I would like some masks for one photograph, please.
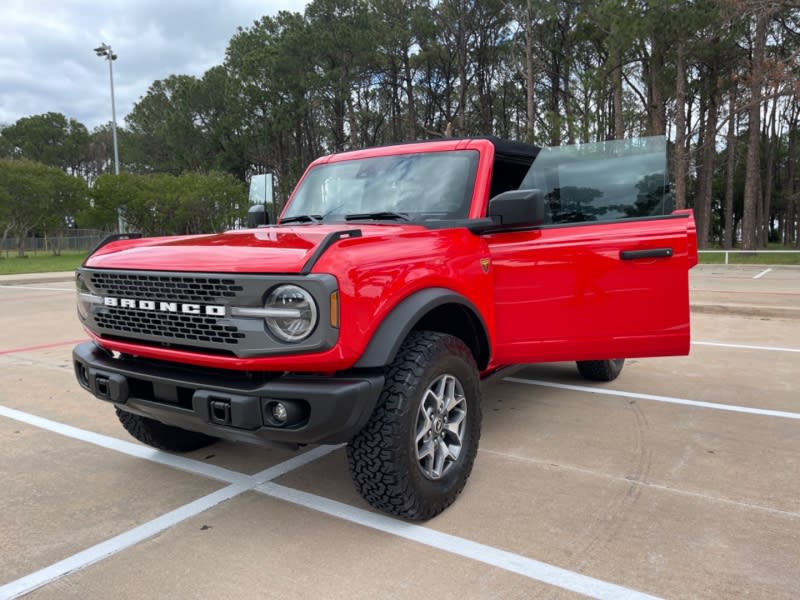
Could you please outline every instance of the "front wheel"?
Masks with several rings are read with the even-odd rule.
[[[395,360],[387,369],[386,383],[370,420],[347,446],[348,463],[357,490],[368,503],[379,510],[414,520],[428,520],[452,504],[463,489],[470,474],[478,448],[481,422],[480,389],[478,370],[471,352],[459,338],[437,332],[417,331],[411,333],[401,347]]]
[[[577,361],[577,367],[579,372],[582,377],[588,380],[595,381],[610,382],[617,378],[621,371],[624,365],[625,359],[615,359],[613,360],[581,361]]]

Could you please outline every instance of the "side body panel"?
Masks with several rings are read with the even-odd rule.
[[[388,235],[384,238],[361,239],[345,240],[323,255],[313,271],[321,273],[337,273],[341,298],[341,333],[339,346],[343,354],[355,360],[360,357],[383,321],[407,298],[422,290],[434,288],[447,289],[464,298],[476,308],[488,331],[490,346],[495,328],[495,300],[491,272],[484,270],[481,261],[490,259],[488,247],[483,238],[472,234],[463,228],[398,235]]]
[[[689,318],[688,271],[696,259],[690,240],[694,226],[690,214],[683,213],[648,219],[543,227],[526,231],[487,234],[494,274],[496,305],[496,342],[493,360],[498,364],[546,361],[604,359],[687,354],[689,349]],[[650,258],[650,254],[669,254]]]

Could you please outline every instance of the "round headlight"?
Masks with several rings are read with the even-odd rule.
[[[81,278],[76,279],[77,303],[77,307],[80,317],[85,320],[88,316],[92,304],[97,304],[101,302],[101,298],[92,293]]]
[[[298,342],[308,337],[316,326],[318,314],[317,308],[313,298],[307,291],[297,285],[281,285],[272,290],[266,300],[265,309],[283,313],[279,316],[270,316],[265,318],[266,324],[272,334],[282,341],[291,342]]]

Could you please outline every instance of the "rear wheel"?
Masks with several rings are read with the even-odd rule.
[[[581,376],[587,380],[609,382],[617,378],[623,367],[625,359],[615,359],[611,360],[585,361],[577,361],[576,365]]]
[[[470,474],[477,451],[480,436],[481,414],[478,370],[471,352],[460,339],[439,332],[411,332],[401,347],[394,362],[388,367],[385,386],[370,420],[348,445],[347,454],[352,477],[358,491],[367,502],[377,509],[413,520],[429,519],[451,505],[463,489]]]
[[[174,452],[186,452],[202,448],[217,442],[217,438],[205,434],[167,425],[155,420],[118,409],[116,409],[117,416],[124,427],[132,436],[141,442],[159,449]]]

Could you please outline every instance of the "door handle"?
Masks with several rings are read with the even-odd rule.
[[[665,248],[657,248],[638,250],[624,250],[620,251],[620,258],[623,260],[632,260],[646,258],[670,258],[673,254],[673,249],[669,247]]]

